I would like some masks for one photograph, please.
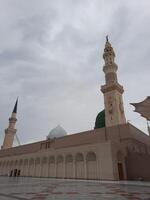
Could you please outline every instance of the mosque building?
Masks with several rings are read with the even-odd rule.
[[[136,179],[150,180],[150,137],[126,121],[123,102],[123,94],[124,90],[122,85],[119,84],[117,76],[118,65],[115,62],[115,53],[107,37],[103,55],[104,62],[103,71],[105,75],[105,84],[101,86],[101,91],[104,96],[104,109],[97,115],[94,129],[70,135],[67,135],[66,131],[59,125],[51,131],[45,140],[15,147],[13,147],[13,143],[14,137],[17,131],[15,127],[17,120],[17,108],[18,100],[17,100],[11,116],[9,119],[9,125],[5,132],[5,136],[2,147],[0,151],[0,176],[7,176],[40,177],[60,178],[108,180],[138,180]]]

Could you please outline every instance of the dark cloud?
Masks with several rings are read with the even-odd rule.
[[[141,1],[118,1],[80,0],[75,1],[71,0],[42,1],[40,0],[21,1],[17,0],[1,0],[0,13],[0,82],[1,88],[0,111],[1,115],[0,126],[0,140],[2,144],[4,134],[4,130],[7,126],[9,117],[13,108],[16,98],[19,94],[18,122],[17,123],[18,134],[22,143],[43,139],[54,126],[61,124],[69,133],[73,133],[90,129],[94,127],[95,118],[97,114],[103,107],[103,96],[100,91],[100,87],[104,82],[104,75],[102,70],[103,64],[102,56],[105,42],[105,35],[108,34],[116,53],[116,61],[119,67],[118,74],[120,83],[123,84],[125,90],[124,99],[127,119],[141,129],[146,131],[146,124],[144,119],[140,118],[138,114],[134,113],[130,102],[137,102],[142,100],[149,95],[149,89],[150,81],[149,77],[150,71],[149,65],[150,61],[149,53],[150,47],[150,39],[149,41],[150,30],[149,26],[150,14],[149,10],[150,2],[145,0]]]

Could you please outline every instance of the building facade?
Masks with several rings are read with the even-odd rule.
[[[105,113],[103,126],[99,126],[93,130],[88,131],[56,138],[48,138],[45,140],[34,143],[12,147],[14,133],[16,133],[15,125],[16,121],[17,104],[13,111],[12,116],[9,120],[10,121],[8,129],[6,129],[4,142],[1,150],[0,151],[0,175],[5,176],[19,176],[40,177],[63,178],[86,179],[111,180],[116,180],[139,179],[150,180],[150,137],[132,125],[126,122],[123,104],[123,100],[122,96],[124,89],[118,82],[117,77],[117,70],[118,68],[114,61],[115,54],[113,49],[107,37],[103,56],[105,63],[103,69],[105,76],[106,83],[100,88],[104,95]],[[13,137],[9,137],[12,133]],[[97,125],[99,122],[97,119]]]

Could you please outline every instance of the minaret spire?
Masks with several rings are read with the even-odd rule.
[[[13,146],[14,137],[17,131],[17,129],[15,127],[17,120],[16,116],[17,114],[18,98],[17,99],[15,103],[15,107],[14,105],[13,111],[10,118],[9,119],[9,124],[7,129],[5,129],[5,137],[3,143],[2,149],[12,148],[11,147]]]
[[[106,42],[109,42],[108,35],[106,37]]]
[[[17,113],[18,100],[18,96],[13,110],[13,113]]]
[[[103,70],[105,74],[105,85],[104,85],[100,88],[104,95],[105,111],[105,116],[106,126],[111,126],[115,125],[122,124],[126,123],[125,115],[124,112],[122,95],[124,91],[123,87],[118,83],[117,74],[118,67],[116,63],[115,62],[115,53],[113,48],[111,45],[111,44],[108,39],[108,36],[106,36],[106,41],[104,50],[103,57],[105,63],[103,67]]]

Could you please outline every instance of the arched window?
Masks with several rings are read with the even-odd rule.
[[[63,162],[63,156],[61,155],[60,154],[57,158],[57,163],[59,163]]]
[[[29,162],[29,165],[33,165],[34,163],[34,159],[32,157]]]
[[[77,153],[76,157],[75,158],[76,161],[84,161],[84,157],[82,153]]]
[[[50,156],[49,161],[49,163],[55,163],[55,157],[54,156]]]
[[[86,157],[86,161],[96,161],[96,154],[93,152],[89,152]]]
[[[23,159],[19,160],[19,165],[22,165],[23,164],[23,160],[21,160]]]
[[[47,157],[43,157],[42,162],[43,164],[47,163]]]
[[[15,161],[15,166],[17,166],[18,162],[18,160]]]
[[[24,165],[27,165],[28,163],[28,159],[25,159],[24,161]]]
[[[65,160],[67,161],[65,162],[73,162],[73,157],[70,153],[69,155],[67,155]]]
[[[40,158],[36,158],[35,162],[36,164],[40,164]]]

